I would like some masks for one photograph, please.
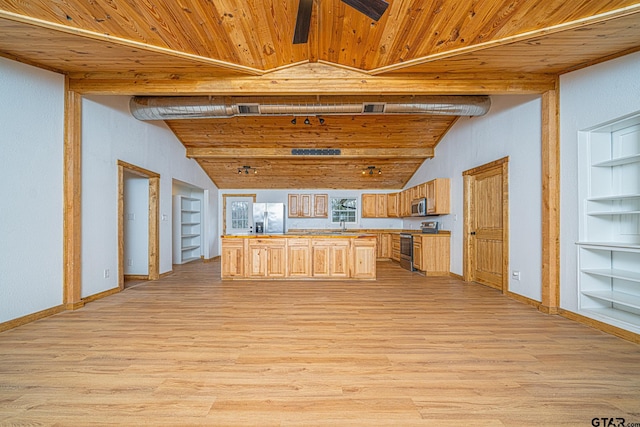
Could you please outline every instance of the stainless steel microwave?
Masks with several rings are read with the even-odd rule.
[[[416,199],[412,200],[411,205],[411,216],[426,216],[427,213],[426,210],[427,207],[426,198],[418,198],[420,199]]]

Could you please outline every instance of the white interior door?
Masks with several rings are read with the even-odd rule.
[[[225,234],[236,234],[247,233],[253,230],[253,220],[252,216],[253,208],[253,197],[246,197],[235,196],[226,198],[225,227]]]

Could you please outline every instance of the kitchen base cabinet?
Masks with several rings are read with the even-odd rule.
[[[377,247],[375,235],[339,234],[331,237],[307,235],[263,236],[248,235],[243,237],[222,236],[222,263],[221,275],[222,279],[324,279],[328,280],[341,279],[374,280],[376,276],[376,261]]]
[[[245,245],[246,239],[225,239],[223,246],[222,244],[221,259],[221,276],[224,278],[241,278],[245,276],[244,271],[244,261]]]
[[[286,272],[286,259],[285,255],[286,247],[285,239],[253,239],[248,241],[247,249],[248,251],[248,269],[247,273],[249,277],[264,278],[264,277],[277,278],[281,278],[285,276]]]
[[[344,278],[349,277],[349,256],[350,242],[346,241],[336,241],[336,239],[323,239],[315,240],[312,243],[312,277],[319,277]]]
[[[377,258],[382,259],[390,259],[391,255],[391,233],[377,233]]]
[[[287,276],[294,278],[303,278],[311,276],[311,258],[310,239],[290,239],[286,242],[288,243],[287,252]]]
[[[399,233],[392,233],[391,236],[391,258],[393,261],[400,262],[400,237]]]
[[[450,268],[450,233],[440,233],[436,234],[413,234],[414,245],[413,264],[416,269],[423,272],[428,276],[449,276]]]
[[[354,240],[352,247],[353,269],[352,275],[354,278],[363,279],[376,279],[376,244],[372,241],[364,241]]]

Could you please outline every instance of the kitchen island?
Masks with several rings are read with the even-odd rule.
[[[299,280],[376,280],[376,235],[351,232],[320,232],[311,232],[271,234],[226,235],[222,237],[221,279],[252,280],[258,279]]]

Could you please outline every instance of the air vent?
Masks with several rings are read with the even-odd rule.
[[[238,113],[241,114],[260,114],[259,104],[238,104]]]
[[[292,155],[297,155],[320,156],[324,155],[329,156],[341,155],[341,149],[292,149],[291,152]]]
[[[373,113],[380,114],[384,113],[385,105],[384,103],[372,103],[368,104],[364,104],[364,107],[363,112],[366,113]]]

